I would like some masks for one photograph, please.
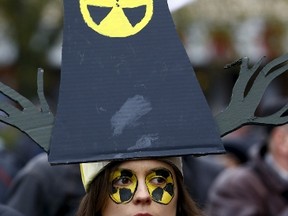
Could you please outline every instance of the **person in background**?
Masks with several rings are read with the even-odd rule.
[[[211,185],[219,174],[225,168],[215,157],[211,156],[204,156],[200,157],[190,156],[183,156],[183,172],[185,173],[184,178],[184,182],[187,187],[189,193],[193,199],[201,209],[204,209],[206,205],[208,192]]]
[[[42,152],[40,148],[36,145],[32,145],[31,142],[33,142],[27,136],[23,135],[10,127],[5,127],[0,124],[0,203],[3,203],[6,198],[8,190],[15,176],[17,175],[18,171],[22,169],[30,159]]]
[[[9,189],[7,197],[5,201],[6,205],[17,210],[23,214],[29,216],[74,216],[80,202],[81,198],[85,193],[81,180],[80,174],[79,165],[63,165],[51,166],[48,161],[47,153],[41,153],[30,160],[24,168],[20,170],[13,180]]]
[[[223,139],[223,143],[226,153],[219,155],[209,155],[200,157],[190,156],[183,156],[183,169],[185,174],[184,181],[191,196],[201,209],[205,209],[207,204],[207,199],[210,188],[213,183],[219,174],[225,169],[231,167],[235,167],[243,164],[248,161],[248,152],[250,145],[247,139],[233,137],[228,139]]]
[[[24,216],[24,215],[9,207],[5,205],[0,204],[0,216]]]
[[[265,141],[258,145],[254,145],[251,150],[251,158],[249,162],[244,165],[235,168],[227,169],[220,174],[212,186],[209,194],[207,212],[207,216],[253,216],[272,216],[283,216],[288,215],[288,124],[273,128]]]

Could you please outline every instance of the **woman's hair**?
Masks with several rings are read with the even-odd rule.
[[[101,216],[101,210],[105,207],[108,197],[107,195],[109,190],[110,185],[109,180],[110,174],[116,167],[117,162],[111,162],[91,183],[88,190],[86,194],[83,198],[81,202],[77,212],[77,216]],[[177,216],[202,216],[201,212],[195,203],[190,196],[183,182],[183,177],[179,173],[179,172],[175,167],[176,183],[177,181],[178,191],[177,212]]]
[[[178,175],[178,172],[174,172],[176,173],[176,178],[178,189],[178,195],[177,208],[177,212],[176,216],[203,216],[203,215],[200,209],[191,197],[185,185],[184,186],[183,177],[180,175]]]

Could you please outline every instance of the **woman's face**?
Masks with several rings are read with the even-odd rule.
[[[111,189],[109,193],[109,197],[107,200],[107,204],[102,211],[102,216],[113,216],[117,215],[126,216],[176,216],[178,193],[175,174],[173,169],[171,166],[164,162],[156,160],[135,160],[133,161],[127,161],[120,164],[111,174],[110,179]]]

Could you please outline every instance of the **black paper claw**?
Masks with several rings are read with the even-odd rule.
[[[220,113],[216,116],[216,120],[218,124],[221,136],[223,136],[236,129],[244,125],[252,124],[273,125],[279,125],[284,124],[288,122],[288,116],[283,115],[288,109],[288,103],[284,106],[277,112],[268,116],[263,117],[259,117],[255,116],[255,112],[259,104],[264,93],[268,86],[275,78],[288,71],[288,64],[284,64],[288,62],[288,53],[275,59],[267,64],[257,75],[252,85],[247,94],[244,93],[246,89],[249,81],[255,76],[258,71],[263,59],[264,58],[260,59],[252,68],[248,68],[249,60],[247,57],[241,59],[243,60],[236,62],[241,62],[241,66],[239,76],[234,86],[230,103],[228,107],[224,111]]]
[[[37,79],[38,89],[37,91],[40,103],[40,109],[31,102],[31,101],[24,97],[14,90],[0,82],[0,92],[19,105],[20,105],[20,109],[16,106],[14,106],[10,103],[6,101],[0,101],[0,110],[4,112],[6,115],[0,115],[0,121],[10,125],[17,128],[26,134],[47,152],[49,150],[49,146],[52,128],[54,123],[54,117],[45,98],[43,90],[43,70],[38,68],[38,75]]]

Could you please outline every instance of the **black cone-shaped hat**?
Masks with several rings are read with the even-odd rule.
[[[64,0],[64,32],[62,58],[61,80],[58,105],[50,146],[49,159],[50,163],[73,163],[106,160],[147,157],[218,153],[224,150],[213,118],[184,49],[178,38],[167,4],[166,0],[79,0]]]

